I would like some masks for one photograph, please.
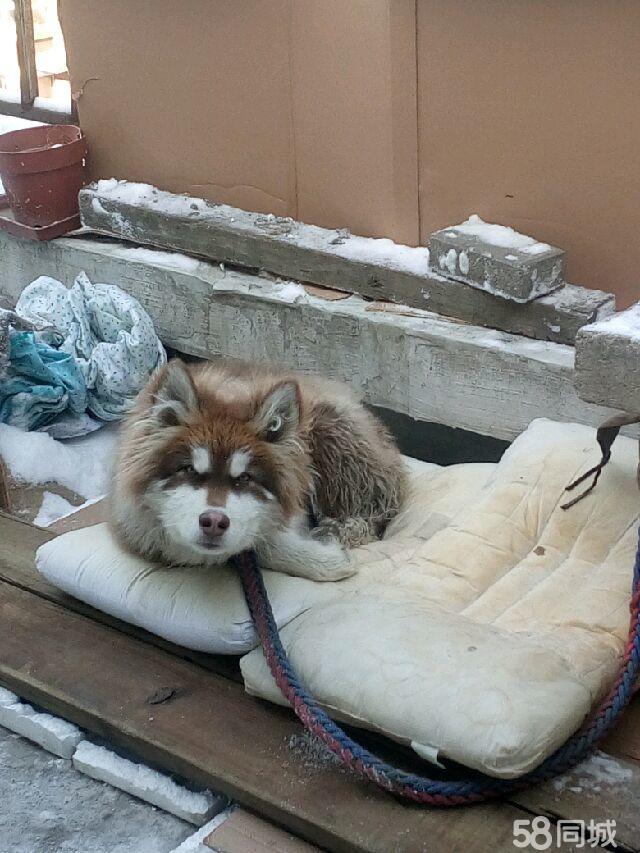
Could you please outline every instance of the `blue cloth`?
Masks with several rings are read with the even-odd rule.
[[[87,406],[87,394],[86,383],[75,359],[72,355],[57,349],[43,340],[41,334],[28,331],[17,331],[10,334],[9,366],[0,383],[0,421],[28,430],[38,429],[49,424],[63,412],[83,413]]]
[[[62,283],[44,275],[26,287],[18,300],[16,311],[21,317],[37,326],[50,326],[59,331],[61,336],[60,349],[74,358],[84,378],[87,391],[87,408],[90,415],[105,421],[121,420],[153,371],[166,362],[166,353],[154,329],[152,320],[138,301],[115,285],[91,282],[83,271],[68,290]]]

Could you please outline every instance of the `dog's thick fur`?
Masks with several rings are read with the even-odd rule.
[[[406,490],[404,466],[399,453],[386,429],[340,383],[246,363],[222,361],[193,366],[174,359],[152,377],[124,424],[111,497],[111,524],[120,540],[134,553],[162,563],[221,563],[244,549],[255,548],[262,563],[276,570],[320,580],[335,580],[353,573],[347,549],[379,537],[399,509]],[[218,541],[207,540],[198,521],[201,512],[222,511],[230,524]]]

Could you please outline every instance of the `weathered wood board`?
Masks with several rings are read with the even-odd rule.
[[[472,323],[534,338],[572,344],[580,327],[613,312],[615,299],[610,294],[569,285],[556,292],[522,305],[482,291],[461,282],[445,278],[428,266],[428,249],[394,246],[389,240],[370,240],[281,218],[251,213],[238,209],[162,192],[144,186],[107,181],[80,191],[80,207],[83,224],[97,231],[140,244],[172,249],[215,261],[235,264],[251,269],[263,269],[284,278],[336,288],[378,300],[382,299],[424,309]]]
[[[0,511],[0,580],[31,592],[51,602],[88,617],[108,626],[115,626],[121,631],[137,639],[173,653],[233,680],[241,681],[237,659],[232,656],[206,654],[180,647],[139,627],[116,619],[67,594],[51,584],[35,568],[35,554],[38,548],[56,535],[53,531],[35,527],[27,522],[15,519]],[[65,524],[63,529],[73,529]]]
[[[369,303],[356,296],[329,302],[288,283],[284,284],[176,255],[86,239],[68,238],[34,246],[12,241],[0,233],[0,251],[5,251],[6,276],[0,285],[6,295],[16,298],[25,284],[52,269],[70,285],[79,271],[84,269],[91,280],[115,283],[139,299],[150,314],[164,343],[180,351],[210,358],[217,355],[278,362],[298,370],[321,373],[348,382],[370,404],[405,414],[419,421],[434,422],[510,441],[518,435],[538,416],[598,426],[612,412],[580,401],[573,386],[573,347],[539,341],[456,322],[414,309],[412,316],[378,310],[368,311]]]
[[[230,794],[247,806],[313,841],[333,850],[376,850],[512,851],[513,821],[541,814],[550,817],[553,832],[558,819],[597,820],[616,819],[620,849],[640,851],[640,814],[636,808],[640,781],[640,763],[625,760],[609,768],[603,781],[588,785],[579,781],[590,772],[580,768],[560,780],[512,796],[509,802],[451,812],[420,809],[398,803],[331,765],[318,767],[288,748],[289,738],[300,729],[290,713],[244,695],[240,686],[203,668],[215,669],[220,658],[194,654],[100,613],[62,593],[43,580],[34,568],[34,550],[51,537],[50,533],[0,515],[0,680],[16,692],[167,769]],[[176,698],[159,706],[148,706],[146,699],[161,687],[179,687]],[[618,751],[625,754],[624,737]],[[571,850],[570,844],[553,849]],[[626,730],[624,718],[618,730]]]
[[[287,745],[300,726],[288,712],[248,698],[239,685],[174,656],[8,584],[0,583],[0,682],[19,695],[140,756],[144,760],[223,793],[312,842],[335,851],[468,851],[472,853],[512,851],[513,821],[527,814],[508,804],[492,804],[451,813],[401,805],[392,798],[331,765],[311,772]],[[161,688],[175,688],[175,697],[160,705],[149,705],[148,699]]]

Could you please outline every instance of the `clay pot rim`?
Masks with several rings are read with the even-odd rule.
[[[14,145],[22,139],[30,142],[39,139],[49,139],[46,144],[28,148],[20,148],[8,151],[3,150],[2,138],[0,138],[0,173],[3,177],[3,182],[7,185],[11,176],[15,176],[53,171],[67,167],[84,159],[87,152],[87,140],[81,129],[74,125],[44,125],[39,127],[19,129],[5,134],[5,146],[11,141]],[[65,140],[63,136],[74,136]],[[51,134],[52,129],[59,132]]]
[[[54,150],[58,148],[66,148],[79,142],[85,141],[86,145],[86,138],[81,128],[76,125],[57,124],[53,125],[42,125],[34,127],[20,128],[0,134],[0,155],[18,155],[37,153],[44,151]],[[53,129],[68,130],[75,131],[74,138],[66,141],[41,144],[26,148],[17,148],[7,149],[2,146],[11,138],[23,136],[25,131],[32,131],[41,129],[45,128],[49,131]]]

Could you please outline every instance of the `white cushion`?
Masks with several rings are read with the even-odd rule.
[[[389,527],[385,539],[356,550],[359,574],[339,583],[326,585],[265,571],[266,584],[285,647],[309,691],[335,715],[411,744],[420,755],[450,758],[498,777],[514,777],[536,766],[578,728],[590,708],[612,683],[626,636],[639,500],[635,479],[637,445],[620,437],[595,492],[568,512],[561,509],[567,483],[600,458],[593,429],[538,420],[510,448],[498,465],[421,466],[412,473],[413,494],[406,508]],[[257,645],[238,580],[230,569],[154,568],[121,552],[103,525],[59,536],[38,551],[38,567],[52,582],[93,605],[183,645],[203,651],[241,653]],[[284,701],[268,670],[261,650],[257,648],[240,661],[248,691],[279,703]]]
[[[101,610],[152,632],[168,640],[199,651],[226,654],[240,654],[254,648],[258,643],[237,575],[231,567],[221,567],[214,570],[197,567],[156,567],[123,551],[112,537],[106,523],[73,531],[51,540],[39,549],[36,560],[39,571],[59,588]],[[335,597],[354,579],[338,584],[324,584],[267,571],[265,581],[278,625],[282,626],[313,604]],[[449,497],[442,485],[443,473],[451,471],[452,491],[464,492],[464,470],[477,481],[476,466],[459,466],[447,469],[414,460],[407,460],[413,483],[419,484],[420,492],[428,492],[430,479],[436,476],[434,505],[447,509]],[[492,466],[479,466],[486,474]]]
[[[515,777],[538,765],[577,728],[614,679],[628,630],[630,589],[636,544],[639,498],[636,484],[637,444],[629,439],[619,438],[595,492],[567,512],[560,508],[568,482],[599,460],[594,429],[539,420],[514,442],[480,492],[435,533],[433,511],[421,529],[416,512],[399,537],[368,548],[387,555],[371,564],[364,555],[356,587],[339,599],[316,605],[285,626],[280,634],[293,664],[311,693],[339,718],[380,730],[428,755],[438,754],[498,777]],[[276,702],[284,702],[267,668],[262,651],[257,649],[240,662],[247,690]]]

